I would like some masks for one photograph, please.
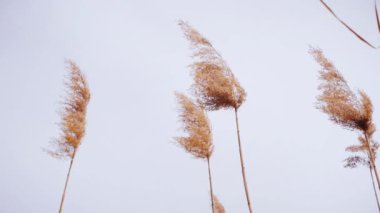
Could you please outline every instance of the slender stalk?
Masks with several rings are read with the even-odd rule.
[[[380,191],[380,181],[378,173],[376,167],[374,155],[371,148],[368,138],[366,131],[364,134],[367,145],[368,152],[370,156],[370,164],[372,167],[374,171],[377,182],[377,184]]]
[[[371,165],[370,168],[369,167],[372,183],[376,199],[378,210],[379,208],[379,213],[380,211],[380,206],[379,202],[376,188],[373,176],[372,167]]]
[[[237,108],[235,108],[235,116],[237,132],[238,142],[239,148],[240,160],[242,172],[243,179],[245,191],[247,202],[249,210],[250,213],[253,213],[252,207],[251,206],[250,199],[247,182],[246,180],[245,169],[243,157],[241,142],[240,137],[239,123],[238,120]]]
[[[70,176],[71,171],[72,167],[76,152],[76,148],[74,151],[71,159],[69,168],[65,184],[64,189],[62,196],[59,212],[60,213],[62,213],[63,206],[66,192],[67,187]]]
[[[209,180],[210,190],[211,198],[212,208],[212,212],[214,213],[215,209],[214,211],[215,208],[214,207],[214,200],[213,195],[214,195],[213,193],[212,180],[210,165],[210,159],[211,158],[207,157],[208,168]]]

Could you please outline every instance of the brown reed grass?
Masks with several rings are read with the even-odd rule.
[[[214,213],[214,201],[212,196],[213,194],[212,179],[210,162],[210,158],[213,152],[213,148],[211,127],[208,119],[206,113],[202,107],[196,104],[189,98],[185,95],[180,93],[176,93],[177,99],[180,105],[180,115],[179,115],[181,122],[183,125],[182,130],[188,135],[181,137],[175,137],[175,139],[184,149],[184,150],[192,155],[196,158],[204,159],[207,160],[208,171],[210,192],[211,197],[212,211]]]
[[[374,171],[376,178],[378,187],[380,190],[380,183],[375,161],[377,150],[379,145],[373,141],[372,136],[375,131],[375,126],[372,120],[373,108],[370,98],[364,91],[359,91],[358,95],[352,91],[347,82],[331,61],[326,58],[320,49],[311,48],[310,53],[323,69],[319,71],[321,83],[319,86],[321,93],[317,98],[317,103],[316,108],[327,114],[331,121],[349,130],[356,130],[362,134],[359,138],[359,145],[348,146],[345,150],[353,153],[364,152],[365,156],[361,156],[355,155],[345,159],[345,167],[354,168],[360,165],[368,165],[371,173],[371,178],[373,178],[372,174],[372,170]],[[376,191],[375,189],[376,199],[378,201]],[[380,205],[378,205],[379,209],[380,212]]]
[[[335,67],[332,62],[325,57],[320,49],[311,49],[310,52],[317,62],[322,66],[322,70],[319,72],[321,83],[318,89],[323,93],[317,97],[318,102],[316,107],[328,115],[331,121],[350,130],[358,130],[366,133],[374,125],[372,122],[372,105],[370,99],[363,91],[359,91],[360,99],[357,96],[350,88],[343,76]]]
[[[190,65],[194,82],[192,86],[193,91],[198,103],[206,109],[211,111],[216,110],[233,108],[235,112],[235,120],[236,124],[239,149],[239,153],[242,172],[243,181],[248,208],[251,213],[253,212],[251,205],[245,171],[244,161],[242,149],[237,111],[246,98],[246,92],[235,77],[230,68],[219,52],[214,48],[210,41],[200,34],[200,33],[187,23],[183,21],[179,21],[179,24],[183,31],[186,38],[190,41],[193,51],[194,63]]]
[[[246,93],[236,78],[227,64],[218,52],[208,40],[186,22],[180,21],[179,23],[186,37],[190,42],[194,51],[193,56],[196,60],[192,65],[190,65],[194,81],[193,90],[198,102],[208,110],[216,110],[224,108],[234,108],[238,109],[245,100],[246,96]]]
[[[85,134],[87,106],[90,100],[90,91],[86,79],[77,65],[72,61],[66,61],[69,72],[69,76],[65,83],[67,95],[63,103],[63,109],[60,114],[61,118],[60,127],[60,136],[52,142],[53,150],[49,150],[47,151],[51,156],[62,159],[70,159],[70,164],[62,196],[59,212],[60,213],[62,212],[67,187],[74,159],[76,155],[78,147],[79,147]]]

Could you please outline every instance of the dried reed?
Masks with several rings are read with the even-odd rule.
[[[51,156],[62,159],[70,159],[70,164],[62,196],[59,212],[60,213],[62,212],[66,191],[73,163],[75,156],[85,134],[86,118],[87,105],[88,105],[90,98],[90,93],[87,81],[86,80],[79,67],[72,61],[67,61],[68,69],[70,73],[65,85],[67,89],[67,95],[63,103],[63,110],[60,114],[61,117],[60,128],[61,133],[59,137],[52,142],[53,150],[49,150],[47,151]]]
[[[240,134],[237,111],[246,98],[246,92],[235,77],[227,63],[213,46],[210,41],[203,37],[200,33],[187,23],[181,20],[179,24],[188,40],[189,40],[194,51],[192,56],[195,58],[195,62],[190,66],[194,82],[192,86],[193,91],[198,103],[208,110],[215,110],[233,108],[235,112],[235,120],[236,124],[239,149],[239,153],[245,192],[248,206],[250,213],[253,212],[250,201],[245,171]]]
[[[186,37],[190,42],[194,50],[193,57],[197,59],[191,66],[193,78],[194,78],[193,90],[198,102],[208,110],[217,110],[223,108],[233,108],[238,109],[245,100],[246,93],[234,76],[231,70],[225,61],[208,40],[186,22],[180,21],[179,23]]]
[[[207,160],[209,180],[210,191],[212,208],[212,212],[214,213],[214,208],[212,180],[210,162],[210,158],[213,152],[212,134],[210,125],[204,109],[196,104],[190,99],[185,95],[180,93],[176,93],[176,96],[180,105],[180,113],[179,117],[183,125],[183,131],[188,135],[183,137],[176,137],[175,139],[185,150],[187,152],[191,154],[196,158],[204,159]]]
[[[363,152],[367,155],[364,157],[355,155],[345,159],[346,164],[345,167],[354,168],[359,164],[366,165],[368,161],[372,178],[372,170],[374,171],[379,189],[380,189],[380,183],[375,161],[378,144],[372,140],[372,136],[375,130],[375,126],[372,120],[373,107],[370,99],[363,90],[358,92],[360,98],[353,92],[340,72],[335,67],[333,63],[324,56],[322,50],[311,48],[310,53],[323,69],[319,71],[321,83],[319,87],[321,93],[317,98],[317,103],[316,108],[327,114],[330,120],[339,125],[349,130],[354,130],[358,131],[362,134],[359,138],[360,145],[349,146],[346,150],[350,152]],[[377,198],[376,189],[375,191],[376,196]]]

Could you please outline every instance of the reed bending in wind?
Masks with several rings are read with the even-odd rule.
[[[194,81],[192,88],[199,104],[200,104],[206,109],[212,111],[222,109],[234,109],[240,158],[244,186],[247,203],[250,213],[254,212],[252,211],[245,172],[244,162],[241,142],[238,118],[238,109],[246,99],[246,93],[223,58],[208,40],[186,22],[180,21],[179,23],[186,37],[190,42],[194,51],[193,56],[196,60],[191,66],[192,73]]]
[[[185,150],[191,154],[196,158],[204,159],[207,160],[211,201],[212,205],[212,212],[214,213],[214,207],[213,192],[211,171],[210,164],[210,158],[213,152],[212,134],[210,124],[205,112],[202,107],[199,106],[194,103],[185,95],[180,93],[176,93],[176,96],[180,105],[180,119],[183,124],[183,129],[187,136],[183,137],[176,137],[175,139]]]
[[[59,213],[63,212],[62,211],[71,170],[78,148],[80,145],[85,134],[86,118],[87,105],[88,105],[90,98],[90,93],[87,81],[78,66],[72,61],[67,62],[69,72],[69,76],[65,84],[67,88],[67,95],[63,103],[63,109],[60,114],[61,118],[60,127],[61,132],[59,137],[53,141],[54,150],[48,150],[48,152],[51,156],[63,159],[70,159],[70,163],[59,210]]]
[[[317,98],[317,108],[328,115],[330,120],[346,129],[359,131],[362,134],[359,138],[359,145],[350,146],[345,150],[352,152],[365,152],[365,157],[355,155],[346,159],[346,167],[354,168],[359,164],[365,164],[369,162],[370,173],[372,177],[372,170],[374,171],[376,178],[378,187],[380,190],[380,182],[375,161],[378,144],[372,140],[372,136],[375,130],[375,126],[372,120],[373,107],[370,99],[364,91],[359,91],[358,96],[353,92],[340,72],[335,67],[332,62],[327,59],[321,50],[312,48],[310,53],[323,69],[319,71],[321,83],[319,87],[321,93]]]

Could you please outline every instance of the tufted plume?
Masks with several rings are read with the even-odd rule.
[[[59,213],[62,213],[66,191],[68,184],[74,159],[76,155],[77,150],[80,145],[85,134],[87,106],[90,100],[90,91],[86,79],[78,66],[72,61],[66,61],[69,71],[69,75],[65,82],[66,89],[66,97],[63,103],[63,109],[60,114],[61,118],[60,127],[60,136],[51,143],[52,149],[46,150],[51,156],[65,159],[70,158],[70,163],[62,196],[60,206]]]
[[[373,108],[371,101],[367,94],[363,91],[359,91],[358,95],[351,90],[348,84],[340,72],[335,67],[331,61],[326,58],[320,49],[311,48],[310,53],[321,66],[323,68],[319,71],[321,83],[318,89],[322,92],[317,98],[317,103],[316,108],[327,114],[330,120],[346,129],[359,131],[361,134],[359,137],[359,144],[347,147],[346,150],[355,154],[344,160],[346,168],[355,168],[360,165],[368,166],[370,173],[378,208],[380,213],[380,205],[377,194],[373,173],[375,174],[377,185],[380,190],[380,179],[376,167],[375,161],[377,150],[379,146],[372,138],[372,136],[375,131],[375,126],[372,120]]]
[[[176,96],[180,105],[180,119],[183,125],[183,129],[187,136],[181,137],[176,137],[175,140],[188,152],[197,158],[209,158],[212,154],[213,149],[211,129],[209,121],[203,108],[197,105],[190,99],[185,95],[180,93],[176,93]]]
[[[231,70],[227,64],[211,43],[211,42],[204,37],[196,30],[186,22],[180,20],[179,24],[183,31],[186,38],[190,41],[193,51],[193,58],[195,58],[195,62],[190,67],[192,71],[194,82],[192,86],[193,90],[198,102],[208,110],[216,110],[224,108],[233,108],[238,109],[245,100],[247,94],[238,81],[234,76]]]
[[[54,147],[54,150],[49,150],[48,153],[54,157],[61,158],[73,158],[74,149],[75,150],[79,147],[85,134],[87,106],[89,102],[90,98],[90,93],[87,81],[84,76],[79,67],[72,61],[66,61],[69,71],[69,75],[65,83],[67,90],[66,89],[67,95],[63,103],[63,109],[60,114],[61,118],[60,127],[61,132],[59,137],[52,142],[52,146]]]
[[[319,87],[321,93],[317,98],[317,103],[316,107],[328,115],[333,122],[348,129],[353,130],[367,131],[373,125],[372,120],[372,104],[368,96],[363,91],[359,91],[359,97],[353,92],[340,72],[335,67],[331,61],[326,58],[321,50],[312,48],[310,52],[317,62],[321,65],[320,76],[321,83]]]

